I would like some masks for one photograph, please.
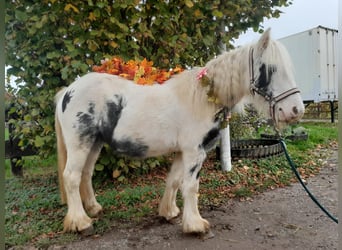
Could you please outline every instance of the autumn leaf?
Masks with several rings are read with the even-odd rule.
[[[135,82],[140,85],[151,85],[155,83],[163,84],[168,79],[174,74],[182,72],[183,70],[179,65],[174,69],[169,70],[169,71],[157,69],[158,68],[153,67],[153,61],[149,61],[145,58],[141,61],[130,60],[125,63],[120,57],[116,57],[116,56],[110,59],[102,60],[99,66],[95,65],[92,67],[93,71],[101,73],[107,73],[119,76],[129,80],[133,80]]]
[[[148,67],[152,67],[153,66],[153,62],[151,61],[147,61],[147,60],[145,57],[142,62],[141,61],[140,65],[145,68]]]
[[[122,73],[120,74],[119,75],[119,76],[129,80],[131,80],[133,79],[130,79],[130,75],[126,73]]]
[[[121,174],[121,171],[117,169],[115,169],[112,173],[112,175],[114,179],[118,178]]]
[[[73,5],[69,3],[69,4],[66,5],[64,9],[64,11],[68,12],[68,11],[72,10],[76,13],[80,13],[79,12],[78,8]]]
[[[96,18],[93,12],[90,12],[88,18],[88,19],[92,21],[96,20]]]

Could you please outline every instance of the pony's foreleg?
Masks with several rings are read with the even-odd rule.
[[[68,149],[68,153],[69,152],[65,170],[64,169],[63,175],[64,185],[67,197],[68,210],[66,215],[64,219],[64,232],[75,231],[83,231],[92,227],[92,220],[87,215],[83,207],[79,190],[81,181],[82,171],[87,160],[88,152],[84,151],[80,149]]]
[[[199,173],[202,166],[203,161],[205,160],[206,154],[204,150],[199,148],[198,151],[190,153],[190,152],[183,152],[184,175],[184,179],[182,185],[182,192],[184,200],[184,207],[182,223],[183,228],[183,232],[188,233],[198,232],[199,233],[204,233],[208,232],[210,226],[208,221],[202,218],[199,212],[198,207],[198,200],[199,178]]]
[[[84,168],[82,174],[80,186],[80,193],[81,197],[84,207],[90,216],[94,217],[99,214],[100,211],[102,211],[102,207],[96,200],[92,184],[92,178],[95,164],[101,151],[102,145],[103,144],[95,144],[92,148],[91,152],[89,154]]]
[[[176,204],[176,200],[177,192],[182,182],[183,178],[183,171],[181,154],[180,153],[176,155],[176,156],[171,167],[170,173],[168,175],[166,183],[166,186],[163,197],[160,203],[159,208],[159,215],[166,218],[168,220],[178,216],[180,212],[180,211]]]

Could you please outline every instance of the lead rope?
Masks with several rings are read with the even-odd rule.
[[[290,165],[292,170],[301,184],[312,200],[324,213],[336,223],[338,223],[338,219],[329,213],[319,202],[310,191],[306,186],[301,178],[299,173],[294,163],[290,157],[287,151],[286,145],[283,139],[278,140],[280,141],[282,148],[285,154],[286,158]]]

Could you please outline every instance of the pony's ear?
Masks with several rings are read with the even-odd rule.
[[[268,28],[262,35],[257,43],[257,50],[260,54],[261,53],[268,47],[271,37],[270,39],[270,28]]]

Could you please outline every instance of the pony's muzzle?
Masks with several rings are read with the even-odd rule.
[[[278,109],[278,121],[280,122],[284,122],[288,124],[294,123],[299,121],[303,116],[305,111],[304,105],[301,103],[297,105],[290,105],[289,107],[283,106],[279,106]]]

